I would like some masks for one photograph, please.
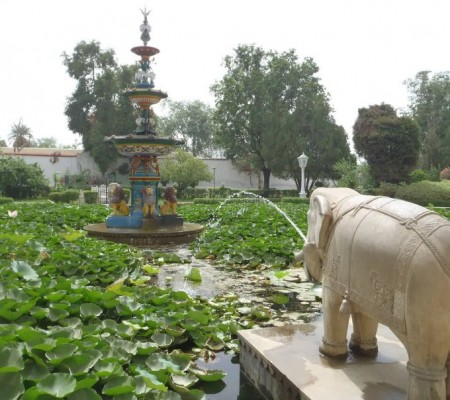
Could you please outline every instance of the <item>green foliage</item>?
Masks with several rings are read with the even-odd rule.
[[[36,164],[27,164],[22,158],[10,157],[0,157],[0,191],[4,196],[11,197],[15,199],[22,199],[46,197],[50,190],[49,183],[44,174],[40,166]]]
[[[102,50],[99,43],[94,41],[87,43],[83,41],[76,46],[72,55],[63,54],[64,61],[68,74],[78,82],[74,92],[69,98],[66,106],[65,113],[69,121],[69,129],[81,135],[84,149],[90,152],[103,174],[107,169],[117,158],[118,154],[113,145],[109,142],[105,142],[104,138],[113,134],[129,134],[135,126],[135,121],[137,114],[124,92],[133,82],[137,66],[120,66],[116,63],[114,50]]]
[[[46,137],[42,138],[38,138],[34,140],[32,140],[31,147],[44,148],[56,148],[58,147],[56,138],[52,137]]]
[[[335,163],[333,166],[338,178],[338,187],[348,187],[356,190],[362,193],[366,193],[372,190],[374,183],[370,173],[370,169],[367,163],[359,163],[358,165],[354,158],[350,158],[346,159],[342,159]]]
[[[57,203],[70,203],[76,201],[78,201],[80,194],[78,190],[72,189],[68,189],[68,190],[57,192],[53,192],[48,195],[49,200],[53,201]]]
[[[0,204],[6,204],[14,202],[14,199],[10,197],[0,197]]]
[[[410,174],[410,182],[413,183],[422,181],[426,180],[430,180],[429,174],[425,171],[421,169],[419,169],[412,171]]]
[[[394,197],[396,197],[396,193],[398,186],[398,185],[390,183],[385,182],[381,182],[379,186],[375,189],[374,190],[374,194],[381,196]]]
[[[175,185],[178,193],[177,196],[182,197],[185,189],[189,187],[193,188],[198,185],[200,181],[211,181],[213,177],[209,171],[206,163],[201,160],[196,158],[190,153],[188,153],[178,148],[176,151],[168,156],[160,166],[160,174],[162,183],[165,184],[171,183]]]
[[[315,155],[307,169],[311,181],[332,176],[331,164],[350,153],[343,128],[336,125],[332,116],[327,93],[316,75],[319,69],[312,59],[305,59],[301,64],[294,51],[279,53],[252,46],[241,45],[236,49],[234,55],[225,57],[224,62],[226,73],[222,80],[211,87],[216,99],[216,107],[215,118],[218,125],[217,142],[225,151],[226,157],[243,166],[249,171],[262,171],[264,179],[263,190],[270,190],[269,180],[272,172],[277,176],[285,178],[292,177],[299,184],[300,169],[296,158],[303,152]]]
[[[302,248],[303,242],[301,236],[282,214],[274,208],[273,203],[267,203],[262,200],[236,199],[236,201],[226,201],[219,206],[213,205],[183,205],[179,207],[180,214],[188,220],[194,222],[203,223],[208,222],[207,228],[195,245],[196,257],[201,258],[215,258],[230,265],[245,265],[253,269],[263,264],[270,265],[274,267],[284,267],[293,262],[293,250]],[[280,202],[279,207],[302,231],[306,233],[306,212],[308,208],[307,204],[284,203]]]
[[[171,137],[175,137],[184,141],[183,150],[190,152],[195,156],[211,157],[216,149],[213,140],[215,133],[215,127],[213,123],[212,115],[213,111],[208,105],[198,100],[177,102],[166,100],[164,104],[168,106],[168,116],[160,118],[158,131],[163,134]]]
[[[420,148],[419,135],[419,129],[414,120],[408,117],[398,117],[393,107],[387,104],[382,104],[359,109],[358,116],[353,128],[353,136],[356,150],[359,156],[365,157],[376,184],[382,182],[399,183],[408,181],[410,173],[416,166]]]
[[[445,218],[446,218],[450,220],[450,208],[437,208],[431,207],[431,209],[439,214]]]
[[[204,398],[203,383],[222,379],[226,375],[221,371],[204,371],[194,365],[197,356],[218,351],[234,352],[237,348],[236,331],[270,318],[268,309],[256,306],[247,316],[239,312],[243,307],[237,296],[228,294],[208,300],[192,298],[184,292],[161,288],[149,285],[141,252],[124,245],[88,238],[80,229],[87,224],[103,221],[109,212],[104,206],[53,204],[49,202],[18,203],[18,218],[7,218],[7,206],[0,206],[2,229],[0,244],[0,381],[11,398],[115,398],[181,398],[175,393],[182,393],[185,398]],[[193,347],[201,350],[194,354]]]
[[[240,189],[234,189],[223,187],[214,189],[212,188],[188,188],[183,191],[183,200],[196,200],[202,198],[213,198],[224,199],[237,194],[245,192],[250,193],[263,197],[267,197],[273,200],[285,197],[294,197],[298,196],[297,190],[293,189],[284,189],[286,190],[272,189],[267,190],[259,189],[248,189],[244,191]]]
[[[427,206],[431,204],[435,206],[450,207],[450,182],[446,181],[441,182],[421,181],[422,182],[413,183],[409,185],[400,185],[396,191],[396,197],[408,201],[424,206]]]
[[[417,123],[420,129],[421,152],[419,162],[421,167],[425,169],[432,167],[440,169],[444,166],[450,165],[450,72],[443,72],[432,75],[430,71],[421,71],[412,79],[405,81],[410,93],[410,101],[409,108],[410,114]]]
[[[87,204],[93,204],[97,203],[98,199],[98,193],[90,190],[84,190],[83,193],[86,205]]]

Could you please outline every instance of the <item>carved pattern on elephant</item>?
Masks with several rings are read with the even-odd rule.
[[[330,264],[329,262],[329,270],[327,273],[328,276],[333,280],[337,280],[338,276],[338,272],[340,267],[342,258],[340,254],[336,254],[332,259]]]
[[[431,236],[435,230],[449,224],[445,220],[435,218],[433,214],[427,213],[419,216],[413,220],[407,221],[402,218],[395,218],[410,231],[399,247],[396,266],[392,282],[392,286],[378,278],[373,270],[370,275],[373,292],[360,294],[343,282],[338,282],[339,271],[342,261],[342,256],[338,254],[326,259],[324,267],[324,279],[323,283],[344,296],[347,291],[350,300],[360,305],[369,312],[387,323],[399,332],[406,333],[405,316],[405,295],[407,276],[412,259],[419,246],[423,244],[427,246],[439,262],[444,271],[447,272],[448,267],[433,243]],[[339,207],[341,213],[347,214],[353,209],[352,215],[355,215],[354,207],[345,207],[345,210]],[[366,202],[359,210],[368,209],[368,205]],[[370,206],[370,211],[379,212],[384,210],[375,209]],[[391,214],[389,211],[383,214]],[[341,214],[339,220],[344,216]],[[381,201],[381,197],[376,200]]]
[[[374,291],[374,303],[375,307],[379,307],[383,310],[386,310],[389,314],[393,314],[394,302],[394,288],[382,282],[381,280],[377,279],[378,275],[375,271],[370,271],[370,278]]]

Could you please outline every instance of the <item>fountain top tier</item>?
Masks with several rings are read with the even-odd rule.
[[[144,16],[144,22],[140,25],[142,46],[133,47],[131,51],[141,57],[140,62],[140,69],[135,75],[135,84],[133,88],[129,89],[126,93],[131,102],[139,106],[140,111],[140,115],[136,120],[137,126],[133,132],[124,136],[112,136],[105,139],[113,142],[120,154],[129,157],[145,155],[155,156],[168,154],[173,151],[173,147],[184,143],[178,140],[162,137],[158,137],[156,131],[156,119],[152,106],[157,103],[162,99],[167,98],[167,94],[162,91],[155,88],[155,74],[151,68],[151,64],[153,60],[151,57],[159,53],[159,49],[146,45],[150,40],[150,36],[151,28],[148,21],[148,16],[150,12],[146,10],[140,10]]]

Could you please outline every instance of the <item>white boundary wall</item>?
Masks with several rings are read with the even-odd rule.
[[[65,175],[75,175],[87,170],[89,170],[92,177],[101,177],[101,173],[89,152],[85,152],[81,150],[58,149],[24,148],[19,152],[14,152],[12,148],[6,148],[0,148],[0,156],[6,156],[19,157],[24,159],[26,163],[30,164],[37,163],[42,169],[51,186],[55,185],[54,178],[55,173],[62,179]],[[214,167],[215,169],[215,181],[207,182],[200,182],[198,187],[205,188],[219,187],[224,186],[228,188],[239,189],[257,189],[262,187],[263,182],[262,175],[248,174],[244,172],[240,172],[235,168],[230,160],[217,158],[215,159],[203,159],[211,173],[214,177]],[[291,180],[285,180],[276,178],[271,175],[270,182],[270,187],[278,189],[296,189],[295,181]],[[108,178],[108,182],[113,180],[123,184],[127,182],[127,176],[117,174],[114,178]],[[111,169],[112,171],[116,169],[125,162],[129,161],[125,158],[119,158]],[[164,164],[164,158],[160,157],[159,162]]]

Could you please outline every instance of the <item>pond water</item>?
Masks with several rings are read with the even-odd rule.
[[[271,309],[271,319],[259,324],[260,327],[269,326],[280,326],[288,324],[297,324],[308,321],[321,313],[321,288],[307,281],[303,268],[294,268],[283,271],[283,277],[279,278],[268,268],[262,268],[257,270],[233,269],[212,261],[195,259],[187,245],[174,247],[163,247],[143,251],[150,257],[156,252],[175,254],[185,261],[181,263],[161,264],[158,276],[154,278],[154,283],[160,286],[184,291],[192,296],[200,296],[204,298],[210,298],[223,293],[234,293],[238,295],[242,303],[252,305],[261,305]],[[210,369],[220,369],[226,371],[227,375],[222,381],[202,387],[208,400],[264,400],[265,398],[257,391],[240,371],[239,356],[219,353],[216,358],[207,360],[199,359],[197,365]],[[194,267],[200,271],[201,277],[201,282],[190,281],[185,278],[186,274]],[[281,305],[274,303],[271,298],[275,293],[289,296],[289,303]]]

